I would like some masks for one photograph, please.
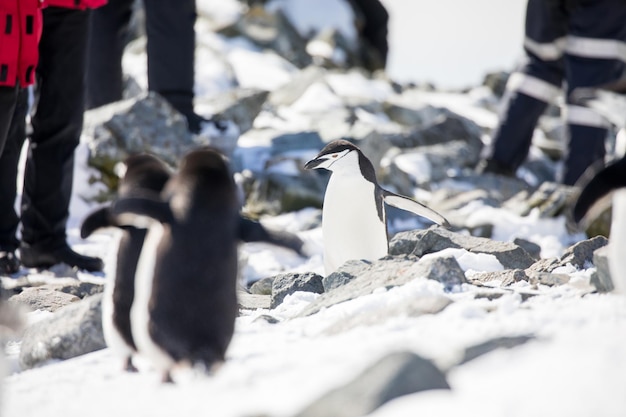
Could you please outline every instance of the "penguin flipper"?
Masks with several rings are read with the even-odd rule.
[[[262,241],[287,248],[292,250],[302,256],[304,243],[299,237],[294,234],[286,232],[267,229],[259,222],[239,216],[238,235],[239,239],[245,242],[257,242]]]
[[[171,223],[174,217],[168,202],[163,200],[145,197],[129,197],[127,198],[122,198],[114,202],[111,206],[111,213],[119,224],[125,226],[133,226],[139,228],[147,228],[155,222],[166,223]]]
[[[386,203],[392,206],[403,210],[412,212],[413,213],[426,218],[444,227],[449,228],[450,226],[449,222],[440,214],[424,205],[408,197],[407,197],[393,193],[387,190],[381,189],[384,201]]]
[[[585,216],[595,207],[600,203],[608,198],[615,190],[624,186],[624,178],[626,178],[626,156],[622,159],[606,167],[600,171],[584,186],[573,208],[573,218],[576,223],[581,224]]]
[[[96,210],[88,215],[83,221],[81,225],[80,234],[81,238],[85,239],[92,234],[95,230],[108,227],[115,226],[115,222],[111,215],[110,210],[110,205],[107,205]]]

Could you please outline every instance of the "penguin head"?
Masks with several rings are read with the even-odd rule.
[[[358,147],[348,141],[342,140],[336,140],[325,146],[315,158],[307,162],[304,167],[306,169],[326,169],[335,172],[342,171],[351,172],[349,171],[360,172],[360,159],[366,159]]]

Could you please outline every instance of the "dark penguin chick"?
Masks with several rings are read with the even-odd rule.
[[[324,261],[326,274],[330,274],[347,261],[356,259],[375,260],[387,255],[388,251],[388,236],[384,203],[422,216],[442,226],[449,227],[447,220],[435,211],[410,198],[393,193],[382,188],[378,183],[373,165],[357,146],[345,140],[337,140],[326,145],[316,157],[305,164],[305,169],[326,169],[332,172],[324,197],[322,220],[322,228],[324,243]]]
[[[298,239],[283,239],[283,235],[268,232],[258,223],[243,219],[239,216],[239,203],[236,186],[223,156],[213,149],[203,148],[191,152],[183,158],[179,171],[167,184],[160,199],[140,198],[120,199],[113,204],[113,213],[121,222],[142,225],[149,224],[149,230],[141,254],[136,274],[136,297],[131,310],[132,332],[140,354],[148,358],[163,375],[163,381],[171,382],[171,370],[180,365],[198,365],[207,370],[224,361],[226,350],[233,336],[235,319],[238,313],[236,291],[237,269],[237,245],[240,240],[267,240],[294,248],[301,244]]]
[[[111,214],[110,206],[106,206],[90,214],[83,222],[81,228],[81,235],[84,239],[99,228],[112,227],[117,227],[121,230],[117,237],[118,245],[115,267],[111,274],[105,287],[102,310],[102,317],[103,329],[106,343],[115,353],[124,359],[126,371],[135,371],[131,357],[136,351],[136,346],[131,333],[130,312],[135,293],[134,284],[136,268],[147,230],[131,227],[122,227]],[[125,172],[120,180],[118,191],[118,198],[125,198],[134,196],[159,195],[170,176],[170,171],[166,164],[154,156],[143,153],[130,156],[124,161]]]
[[[623,158],[599,171],[582,189],[573,209],[573,219],[579,224],[585,225],[588,218],[595,217],[612,202],[612,217],[608,249],[609,268],[615,291],[626,295],[626,256],[624,256],[624,248],[626,248],[626,157]]]

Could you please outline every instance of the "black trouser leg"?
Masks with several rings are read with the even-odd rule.
[[[195,0],[144,0],[146,19],[148,69],[148,79],[149,89],[158,93],[168,100],[172,106],[188,118],[194,113],[193,105],[195,36],[194,26],[196,18]]]
[[[40,57],[37,72],[38,103],[32,121],[33,133],[26,165],[24,192],[22,202],[22,240],[29,245],[53,249],[66,244],[66,222],[69,215],[69,206],[72,190],[74,151],[79,143],[82,128],[84,104],[84,74],[89,16],[88,12],[54,7],[49,7],[44,10],[44,26],[39,48]]]
[[[4,148],[0,156],[0,249],[6,251],[13,251],[17,249],[19,242],[16,237],[19,221],[19,217],[15,210],[15,203],[17,191],[17,174],[20,155],[25,139],[25,121],[28,109],[28,89],[12,88],[11,97],[5,97],[0,93],[2,104],[2,119],[3,127],[7,118],[9,121]],[[9,102],[4,99],[12,100],[12,104],[5,107]]]
[[[93,108],[121,100],[123,96],[123,81],[122,58],[127,41],[132,10],[133,0],[109,0],[107,4],[93,11],[91,17],[91,27],[89,37],[87,68],[87,108]]]

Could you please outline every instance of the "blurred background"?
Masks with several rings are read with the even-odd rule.
[[[510,71],[522,55],[522,45],[526,0],[474,0],[470,1],[448,0],[427,1],[423,0],[381,0],[390,14],[389,36],[390,50],[387,70],[392,79],[401,82],[431,82],[440,88],[462,88],[479,84],[487,72],[503,70]]]

